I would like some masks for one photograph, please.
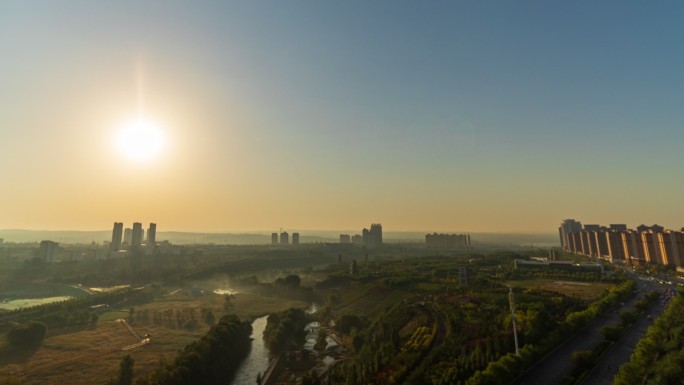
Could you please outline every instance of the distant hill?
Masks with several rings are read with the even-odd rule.
[[[22,243],[27,242],[39,242],[43,240],[50,240],[67,244],[88,244],[93,242],[100,243],[111,240],[111,230],[91,231],[52,231],[9,229],[0,231],[0,237],[6,242]],[[265,244],[270,243],[270,232],[230,233],[213,233],[170,231],[161,231],[156,234],[159,241],[167,240],[175,244],[227,244],[242,245]],[[471,233],[472,245],[487,244],[506,246],[524,246],[547,247],[559,245],[558,235],[554,233]],[[338,242],[340,234],[358,234],[358,231],[340,230],[334,231],[300,230],[300,242],[304,243],[323,242]],[[386,243],[423,243],[427,232],[398,232],[384,231],[383,236]]]

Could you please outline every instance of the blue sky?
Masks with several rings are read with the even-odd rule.
[[[150,218],[178,230],[222,230],[290,228],[356,228],[378,221],[395,230],[476,231],[553,231],[562,218],[575,217],[586,222],[639,224],[657,222],[673,228],[684,225],[678,199],[682,134],[682,4],[678,2],[547,2],[409,2],[391,1],[146,2],[11,1],[0,3],[0,49],[5,53],[0,68],[0,171],[7,183],[0,228],[103,228],[119,216],[121,220]],[[142,87],[145,112],[162,123],[171,141],[165,157],[154,164],[130,165],[109,150],[110,131],[138,110],[138,88]],[[80,204],[90,207],[84,214],[71,215]]]

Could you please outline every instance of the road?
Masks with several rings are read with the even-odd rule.
[[[666,308],[666,304],[660,301],[639,318],[636,322],[607,353],[603,356],[601,360],[580,385],[609,385],[613,383],[613,379],[619,367],[628,362],[634,348],[654,319],[661,315]],[[653,282],[640,282],[639,283],[640,287],[660,292],[664,290],[673,288],[675,286],[669,285],[660,285]],[[647,315],[650,315],[652,319],[648,319]]]
[[[574,351],[591,350],[604,339],[600,331],[605,326],[614,326],[622,323],[618,312],[611,312],[602,315],[590,325],[573,336],[567,341],[539,361],[526,373],[511,383],[511,385],[550,385],[559,384],[565,376],[573,370],[572,355]],[[615,349],[616,359],[612,365],[609,360],[603,365],[603,359],[594,372],[600,377],[602,371],[608,376],[608,364],[612,369],[617,366],[621,357],[618,353],[626,354],[626,361],[631,353],[629,346],[633,347],[641,336],[641,332],[649,323],[640,323],[647,319],[645,315],[630,332],[637,331],[638,335],[634,336],[630,335],[632,339],[625,339],[627,346],[621,345],[621,349]],[[653,282],[638,281],[641,288],[645,287],[660,291],[665,288]],[[626,304],[626,310],[631,310],[639,296],[636,296]],[[630,350],[624,351],[625,346]],[[602,381],[595,384],[603,384]]]
[[[513,382],[512,385],[550,385],[559,384],[562,380],[574,367],[572,360],[572,355],[574,351],[591,350],[603,337],[599,331],[605,326],[615,324],[620,322],[619,314],[611,312],[601,316],[590,325],[573,336],[568,340],[538,362],[526,373]]]

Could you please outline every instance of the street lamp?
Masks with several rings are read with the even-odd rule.
[[[511,285],[510,287],[509,285],[509,304],[511,312],[513,332],[514,336],[515,346],[515,352],[517,356],[520,356],[519,351],[519,350],[516,321],[515,312],[515,307],[514,296]]]

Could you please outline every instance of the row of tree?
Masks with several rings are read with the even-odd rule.
[[[664,313],[649,327],[645,336],[639,341],[629,361],[621,367],[614,381],[614,385],[669,384],[681,384],[684,377],[684,293],[680,289]]]
[[[151,375],[135,382],[140,385],[176,385],[191,384],[200,385],[207,384],[230,383],[240,363],[247,355],[250,349],[252,328],[250,322],[243,322],[235,315],[226,315],[202,337],[198,340],[186,346],[176,357],[173,363],[159,368]]]
[[[162,325],[168,328],[177,329],[182,328],[190,330],[194,329],[202,323],[212,326],[215,322],[215,317],[211,309],[203,308],[184,308],[182,309],[151,310],[149,309],[137,310],[131,309],[128,319],[131,324],[138,325],[147,325],[151,324],[158,325]]]
[[[612,288],[601,298],[590,305],[586,309],[568,314],[564,321],[552,332],[536,345],[529,344],[521,348],[519,357],[512,353],[507,354],[495,361],[490,362],[485,369],[477,372],[464,383],[468,385],[499,385],[508,383],[536,362],[541,357],[567,338],[585,326],[599,315],[633,295],[636,284],[633,280],[629,280],[616,287]]]
[[[106,304],[114,307],[148,302],[153,299],[153,289],[146,288],[138,290],[131,289],[108,293],[95,294],[60,302],[18,309],[10,312],[2,313],[4,319],[13,321],[0,323],[0,332],[9,330],[13,323],[20,322],[38,321],[44,323],[52,330],[63,327],[84,325],[97,322],[98,316],[96,312],[90,308],[94,305]]]

